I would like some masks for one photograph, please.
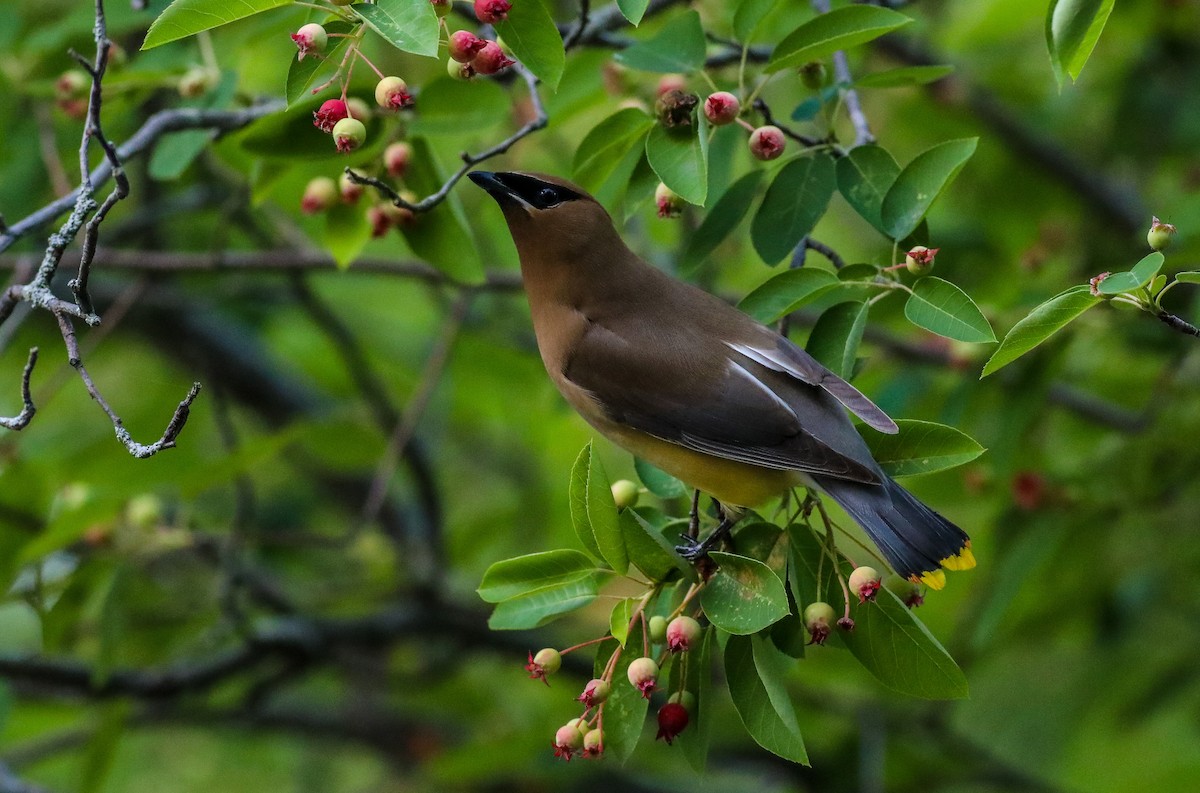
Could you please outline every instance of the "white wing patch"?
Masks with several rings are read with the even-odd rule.
[[[731,371],[735,376],[739,376],[751,384],[762,393],[769,398],[789,415],[799,421],[798,417],[790,405],[777,394],[734,360],[730,359],[728,361]]]

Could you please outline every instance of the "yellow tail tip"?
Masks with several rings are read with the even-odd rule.
[[[944,588],[946,581],[945,571],[938,569],[931,571],[927,571],[920,574],[919,581],[924,583],[933,590],[940,590]],[[913,575],[914,582],[918,577]]]
[[[956,571],[960,571],[972,569],[976,566],[976,560],[970,548],[969,542],[962,547],[958,553],[954,555],[941,560],[940,565],[946,569]]]

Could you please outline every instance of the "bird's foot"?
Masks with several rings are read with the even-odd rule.
[[[693,564],[706,557],[712,545],[706,540],[701,542],[698,538],[685,534],[680,537],[680,543],[675,546],[675,551],[686,561]]]

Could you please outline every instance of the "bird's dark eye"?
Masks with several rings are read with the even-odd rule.
[[[538,192],[537,199],[537,203],[542,207],[547,207],[560,201],[557,191],[553,188],[549,187],[545,187]]]

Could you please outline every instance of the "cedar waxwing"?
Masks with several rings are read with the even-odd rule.
[[[642,260],[624,244],[606,210],[582,189],[562,179],[538,174],[474,171],[468,176],[499,203],[516,245],[540,353],[548,373],[567,401],[599,432],[622,447],[726,505],[752,508],[797,486],[813,487],[829,496],[862,526],[898,574],[941,588],[945,577],[940,568],[963,569],[975,566],[967,534],[909,494],[879,467],[842,406],[879,432],[895,433],[896,424],[866,397],[789,340],[703,290],[674,279]],[[733,521],[727,519],[704,543],[679,548],[689,559],[701,556]]]

